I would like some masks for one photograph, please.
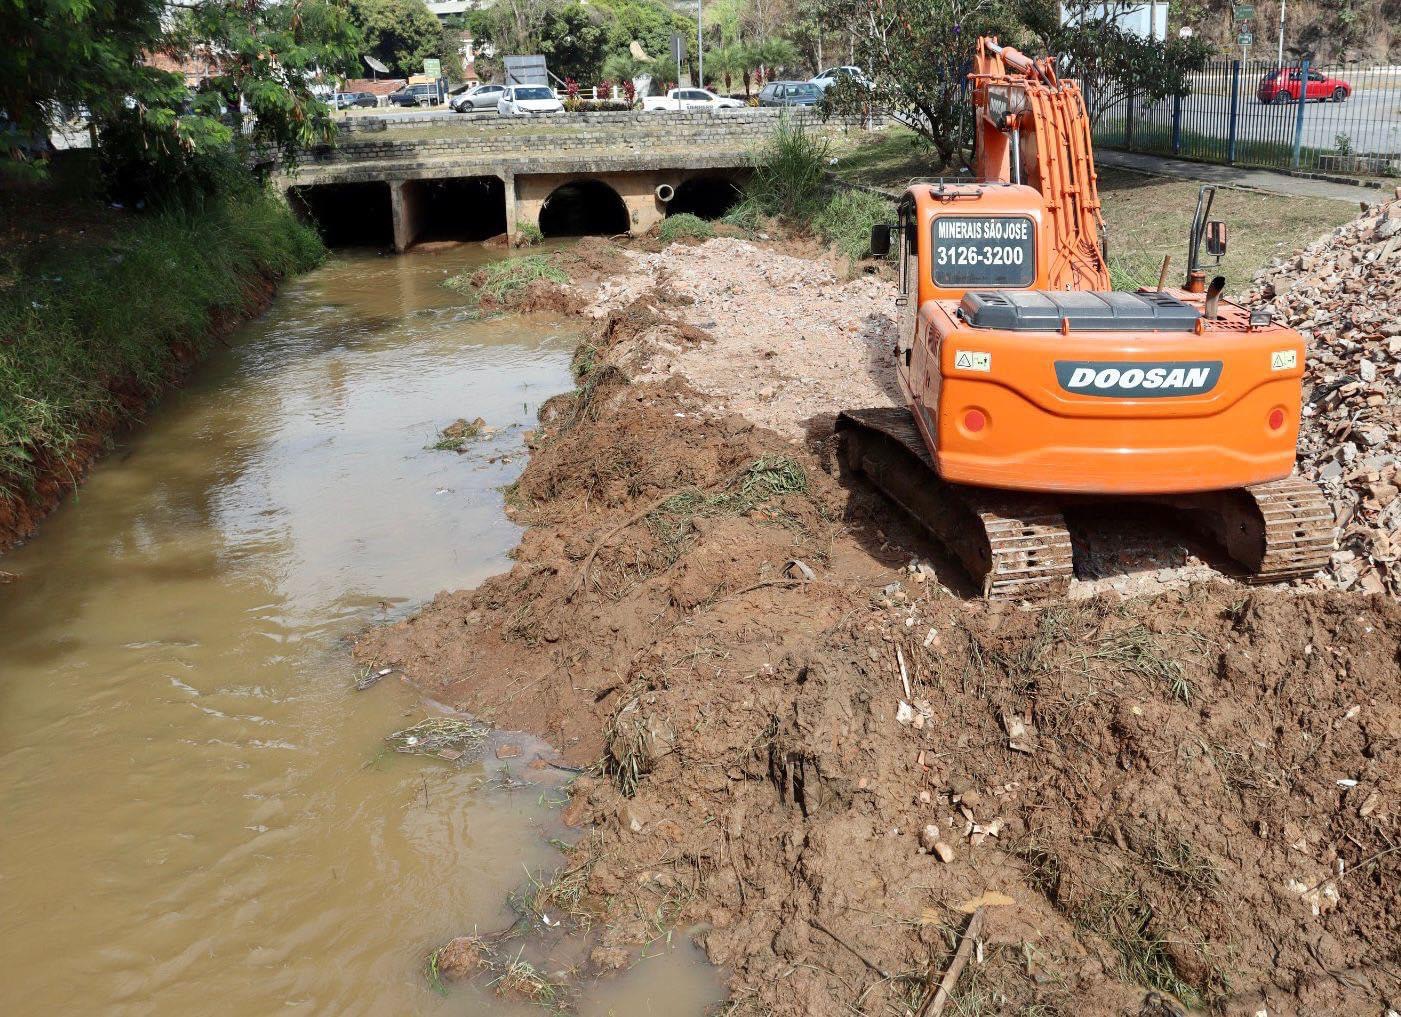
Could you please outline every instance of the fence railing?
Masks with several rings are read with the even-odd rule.
[[[1219,60],[1191,76],[1189,94],[1150,103],[1130,94],[1103,110],[1095,126],[1095,141],[1100,146],[1234,164],[1354,175],[1401,176],[1401,66],[1313,66],[1308,60],[1279,67],[1272,61]]]

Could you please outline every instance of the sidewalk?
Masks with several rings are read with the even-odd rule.
[[[1389,188],[1380,189],[1287,175],[1270,171],[1175,159],[1153,155],[1096,148],[1095,157],[1098,166],[1127,169],[1144,173],[1254,189],[1289,195],[1340,200],[1355,204],[1362,203],[1373,204],[1392,196]]]

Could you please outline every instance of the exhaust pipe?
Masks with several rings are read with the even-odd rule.
[[[655,195],[657,200],[665,204],[670,202],[675,197],[675,190],[670,184],[660,184],[655,189]]]
[[[1226,283],[1225,276],[1215,276],[1206,292],[1204,304],[1205,317],[1209,320],[1216,320],[1218,316],[1218,304]]]

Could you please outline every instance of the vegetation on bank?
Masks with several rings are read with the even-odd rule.
[[[737,206],[724,218],[727,224],[754,232],[765,219],[773,219],[786,228],[815,235],[854,262],[869,255],[870,228],[878,223],[893,221],[894,211],[891,201],[880,194],[845,186],[829,173],[835,161],[829,141],[806,130],[800,123],[783,118],[764,146],[754,155],[752,175]]]
[[[491,307],[499,307],[538,279],[558,284],[568,283],[568,277],[549,253],[515,257],[491,262],[481,268],[446,279],[444,285],[467,297],[475,304],[487,303]]]
[[[99,422],[125,420],[166,384],[183,345],[198,353],[218,321],[246,309],[260,280],[284,276],[314,266],[325,252],[316,234],[296,221],[285,204],[250,183],[209,197],[195,208],[121,215],[79,204],[44,205],[42,189],[35,190],[35,234],[58,218],[83,224],[23,243],[10,230],[0,255],[0,498],[22,497],[33,481],[41,451],[62,455]],[[24,214],[22,195],[10,192],[0,206],[19,217]]]

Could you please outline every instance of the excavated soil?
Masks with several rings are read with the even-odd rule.
[[[1202,583],[1139,599],[1102,596],[1044,607],[990,605],[966,598],[933,549],[859,479],[843,477],[802,410],[768,429],[753,422],[753,405],[710,393],[686,373],[724,346],[689,313],[706,294],[669,292],[664,278],[648,292],[616,288],[633,302],[602,315],[576,359],[579,389],[546,405],[527,468],[507,500],[525,531],[511,570],[471,591],[444,593],[411,619],[363,634],[356,649],[363,662],[400,668],[439,699],[500,725],[542,733],[588,773],[577,780],[564,820],[582,831],[569,865],[535,894],[594,935],[591,967],[620,968],[668,928],[695,929],[710,958],[728,971],[733,1013],[795,1015],[911,1014],[950,961],[969,912],[985,904],[986,926],[947,1013],[1096,1015],[1176,1012],[1378,1014],[1400,1004],[1397,810],[1401,610],[1392,598]],[[749,315],[715,309],[714,330],[742,327]]]

